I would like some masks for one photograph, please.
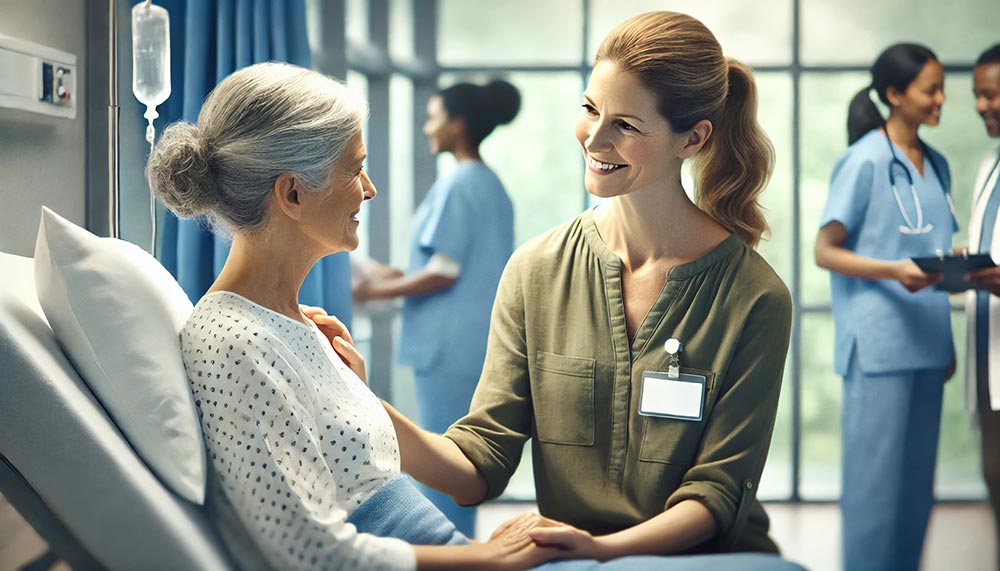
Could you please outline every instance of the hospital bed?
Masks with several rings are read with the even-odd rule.
[[[30,258],[0,253],[0,491],[73,570],[102,569],[226,570],[235,567],[202,508],[184,500],[163,486],[135,453],[65,356],[46,320],[35,296],[33,262]]]

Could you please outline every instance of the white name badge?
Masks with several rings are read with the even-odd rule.
[[[672,377],[664,372],[646,371],[643,376],[639,410],[640,415],[698,421],[702,419],[706,382],[705,376],[681,373],[678,377]]]

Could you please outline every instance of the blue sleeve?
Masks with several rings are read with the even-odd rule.
[[[454,181],[439,194],[434,203],[426,225],[419,237],[419,247],[428,250],[432,253],[441,253],[465,267],[475,232],[477,221],[473,194],[467,186]]]
[[[862,224],[869,204],[875,175],[873,162],[869,160],[859,160],[848,155],[840,159],[835,167],[831,178],[830,189],[819,225],[821,229],[834,220],[843,224],[849,235],[854,235]]]

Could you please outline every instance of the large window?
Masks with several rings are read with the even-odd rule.
[[[500,128],[483,147],[484,159],[495,168],[514,200],[518,244],[573,216],[590,203],[582,184],[583,165],[572,127],[593,54],[606,33],[626,18],[644,11],[667,8],[689,13],[705,22],[720,40],[726,53],[755,67],[759,93],[759,118],[777,150],[776,170],[762,200],[772,232],[759,250],[790,287],[796,306],[793,336],[777,422],[759,496],[773,500],[834,500],[839,496],[841,380],[833,373],[833,332],[828,275],[813,264],[813,245],[833,163],[846,146],[846,108],[851,96],[869,82],[867,68],[881,49],[895,41],[920,41],[935,49],[947,67],[946,102],[941,127],[922,130],[922,135],[947,156],[953,173],[955,203],[962,228],[954,243],[965,244],[972,180],[981,155],[991,147],[972,105],[970,69],[975,54],[996,40],[995,23],[1000,20],[1000,4],[995,0],[954,0],[945,13],[937,0],[874,3],[864,0],[763,0],[759,2],[677,0],[668,4],[652,0],[497,0],[489,3],[464,0],[344,0],[350,85],[371,90],[373,124],[389,123],[370,134],[369,151],[389,153],[387,167],[377,185],[388,210],[380,225],[366,225],[371,252],[383,252],[398,267],[407,262],[411,213],[435,177],[454,166],[447,158],[433,160],[420,133],[426,100],[438,85],[501,76],[518,86],[524,99],[521,114],[511,125]],[[964,372],[960,358],[957,374],[946,386],[937,482],[939,498],[981,498],[976,437],[962,405]],[[370,345],[370,360],[384,360],[384,370],[391,371],[391,398],[405,411],[413,411],[413,390],[407,370],[391,365],[391,336],[379,338],[378,323],[361,321]],[[508,490],[508,497],[530,498],[533,493],[529,471],[523,469]],[[954,328],[957,353],[964,354],[965,321],[955,298]]]

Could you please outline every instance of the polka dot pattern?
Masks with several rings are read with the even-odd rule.
[[[262,553],[275,569],[415,569],[413,549],[401,541],[357,533],[345,518],[400,471],[399,449],[392,423],[377,397],[337,357],[319,331],[229,292],[215,292],[201,299],[181,334],[183,358],[199,414],[209,456],[222,494]]]

